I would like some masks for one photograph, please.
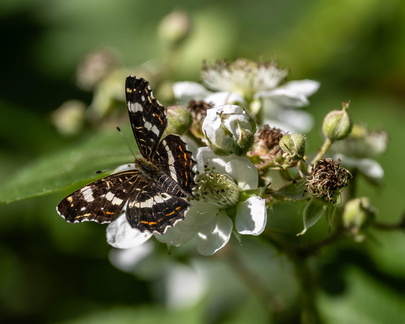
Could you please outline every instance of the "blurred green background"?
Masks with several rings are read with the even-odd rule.
[[[252,59],[276,59],[281,67],[290,69],[289,80],[312,79],[322,82],[320,90],[312,97],[308,110],[317,119],[314,131],[308,135],[310,150],[315,151],[321,142],[320,127],[323,116],[330,110],[340,108],[342,101],[351,100],[351,111],[354,121],[367,123],[372,129],[386,129],[391,139],[387,153],[377,159],[385,169],[384,185],[379,188],[371,187],[365,182],[360,182],[359,195],[368,195],[379,211],[378,220],[387,223],[398,222],[404,210],[405,176],[402,167],[404,142],[405,100],[405,1],[351,0],[332,1],[318,0],[199,1],[89,0],[49,0],[23,1],[3,0],[0,6],[1,61],[0,94],[0,177],[2,184],[18,176],[24,168],[91,137],[90,131],[78,137],[66,138],[59,135],[50,122],[51,113],[65,101],[74,98],[90,103],[93,94],[80,90],[75,83],[75,71],[80,60],[90,51],[105,45],[116,49],[124,66],[136,66],[148,61],[164,61],[167,49],[157,36],[158,23],[175,8],[187,11],[193,22],[193,30],[182,51],[172,81],[198,80],[201,61],[241,57]],[[248,286],[240,281],[227,263],[219,258],[196,258],[199,263],[207,264],[212,281],[204,298],[192,308],[168,309],[159,298],[160,275],[154,278],[138,276],[116,269],[108,260],[110,249],[105,240],[105,226],[96,224],[69,225],[54,212],[57,202],[70,192],[72,188],[64,191],[0,206],[0,323],[31,323],[244,323],[248,322],[263,323],[271,321]],[[405,323],[405,238],[403,232],[372,231],[366,243],[357,244],[349,240],[342,242],[318,255],[315,263],[321,290],[319,300],[321,312],[327,323]],[[259,263],[258,268],[272,282],[279,282],[274,292],[289,295],[294,275],[284,272],[282,256],[265,252],[265,265]],[[248,241],[243,248],[255,250],[259,259],[258,247]],[[302,221],[294,208],[296,223],[299,230]],[[226,277],[216,289],[212,289],[220,277]],[[90,160],[88,170],[99,170]],[[171,258],[163,250],[164,263]],[[327,227],[323,226],[319,232],[327,235]],[[110,136],[118,137],[111,126]],[[266,263],[282,264],[273,268]]]

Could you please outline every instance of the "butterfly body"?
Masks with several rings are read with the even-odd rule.
[[[68,222],[95,221],[101,223],[109,223],[121,215],[124,209],[128,223],[133,227],[141,231],[164,233],[168,226],[172,226],[179,220],[184,219],[184,214],[190,205],[186,198],[192,197],[192,192],[195,185],[193,167],[195,163],[183,140],[177,135],[170,134],[161,139],[167,123],[164,107],[154,98],[148,82],[141,78],[129,76],[126,81],[126,93],[128,112],[133,132],[140,151],[143,157],[136,159],[134,169],[113,174],[98,180],[76,191],[61,201],[57,208],[58,213]]]

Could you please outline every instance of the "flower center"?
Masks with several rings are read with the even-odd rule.
[[[206,167],[203,173],[198,173],[196,177],[196,186],[197,184],[196,197],[198,199],[202,199],[207,202],[221,209],[226,209],[236,205],[239,201],[239,188],[235,182],[228,176],[223,174],[219,174],[210,169]]]

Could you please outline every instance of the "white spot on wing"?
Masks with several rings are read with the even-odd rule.
[[[158,136],[159,136],[160,131],[159,130],[156,126],[157,125],[152,125],[150,122],[146,121],[145,120],[144,127],[149,131],[151,131]]]
[[[177,183],[178,181],[176,170],[174,164],[175,160],[172,152],[168,147],[166,144],[166,140],[165,142],[165,146],[164,146],[168,155],[168,162],[170,173],[170,175]]]
[[[154,206],[156,204],[162,203],[172,198],[170,195],[166,194],[164,195],[167,197],[160,196],[162,195],[157,195],[146,200],[138,203],[140,208],[150,208]]]
[[[137,112],[142,112],[143,110],[143,106],[136,102],[134,103],[130,103],[129,101],[128,106],[129,104],[129,110],[134,113]]]
[[[80,191],[83,196],[83,198],[86,202],[90,202],[94,201],[93,193],[91,187],[83,187]]]
[[[108,192],[105,196],[105,199],[109,200],[107,201],[112,201],[114,198],[115,197],[113,193],[112,192]]]
[[[122,199],[115,197],[114,198],[112,201],[112,204],[115,205],[120,205],[123,201]]]

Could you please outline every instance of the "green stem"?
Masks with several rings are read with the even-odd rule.
[[[318,152],[316,156],[313,159],[310,164],[313,165],[324,156],[329,149],[333,143],[329,138],[326,138],[321,148]]]

